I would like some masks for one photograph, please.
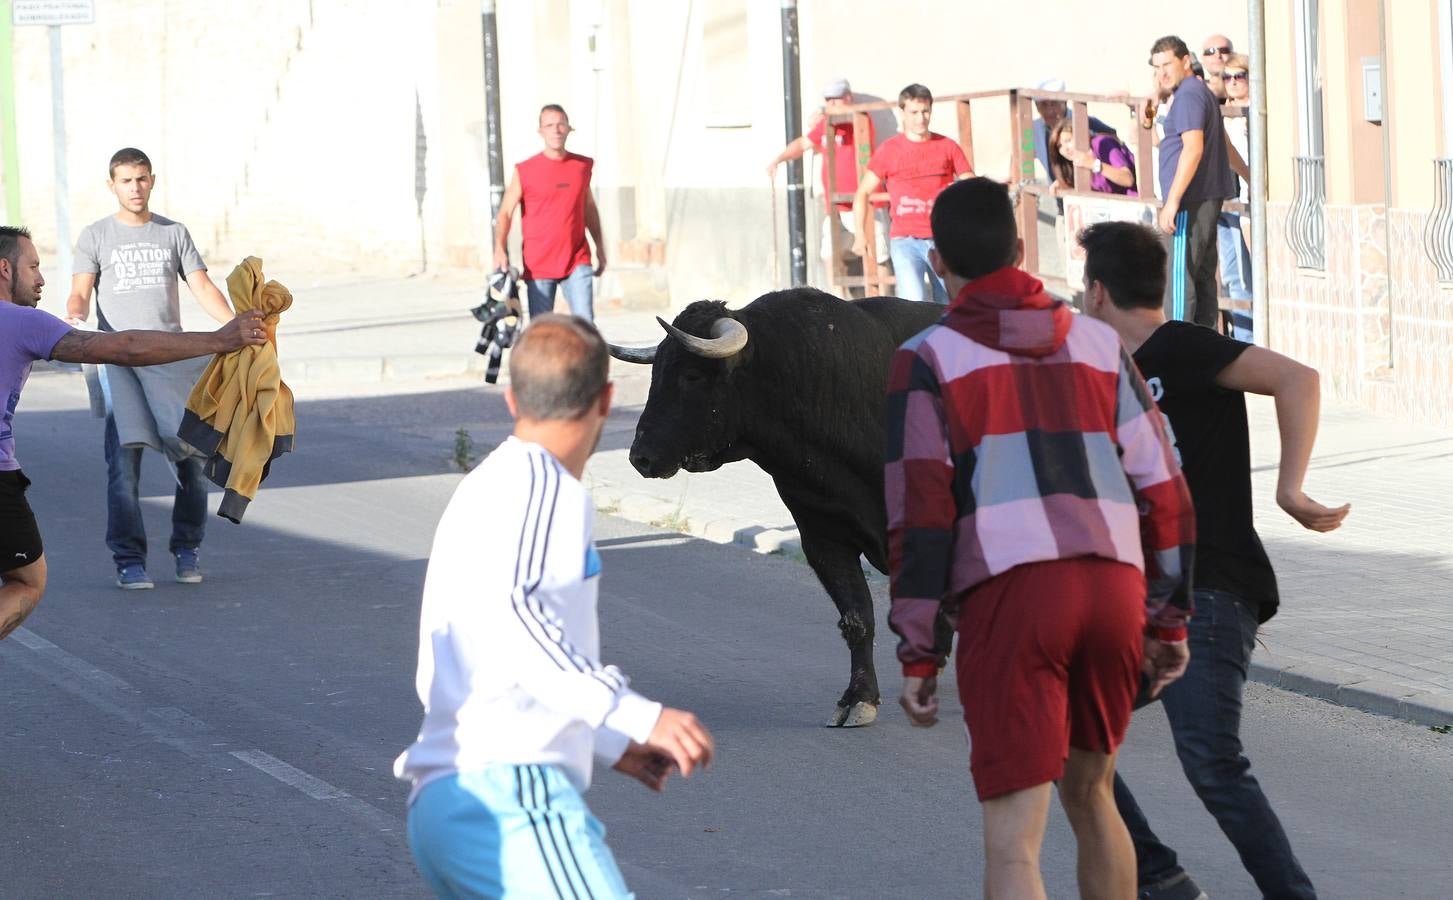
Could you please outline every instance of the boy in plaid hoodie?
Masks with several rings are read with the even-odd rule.
[[[1115,754],[1126,732],[1142,671],[1153,694],[1184,672],[1195,520],[1188,489],[1145,383],[1112,330],[1045,294],[1039,281],[1015,267],[1022,251],[1006,186],[977,177],[952,185],[939,194],[932,214],[933,264],[954,298],[943,319],[899,348],[889,372],[885,485],[888,521],[893,628],[905,677],[901,702],[914,725],[936,722],[936,675],[948,654],[946,624],[958,616],[957,680],[971,742],[970,768],[983,809],[987,896],[1044,897],[1038,862],[1052,783],[1058,781],[1061,801],[1078,841],[1081,893],[1088,897],[1134,897],[1135,855],[1112,795]]]

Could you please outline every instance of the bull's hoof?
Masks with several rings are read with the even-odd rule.
[[[842,727],[846,728],[868,726],[876,720],[878,712],[878,705],[865,702],[858,702],[848,706],[837,706],[830,720],[826,723],[827,727]]]

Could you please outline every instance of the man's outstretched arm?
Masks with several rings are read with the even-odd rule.
[[[136,330],[113,332],[72,331],[60,338],[51,351],[50,359],[61,362],[111,364],[137,367],[161,364],[201,356],[230,352],[246,346],[263,344],[267,340],[261,311],[251,310],[238,315],[225,325],[214,332],[172,332]]]
[[[1276,352],[1257,347],[1249,347],[1217,374],[1216,381],[1219,386],[1232,390],[1273,396],[1275,402],[1281,447],[1276,498],[1279,506],[1305,527],[1313,531],[1326,532],[1337,529],[1350,511],[1350,503],[1334,509],[1326,507],[1308,497],[1303,491],[1303,484],[1317,433],[1320,407],[1319,375],[1315,370]]]

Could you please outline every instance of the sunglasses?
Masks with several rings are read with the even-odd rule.
[[[1233,49],[1229,46],[1223,46],[1221,47],[1211,47],[1203,49],[1203,56],[1222,55],[1230,55]]]
[[[1223,81],[1249,81],[1249,74],[1245,72],[1224,72],[1222,76]]]

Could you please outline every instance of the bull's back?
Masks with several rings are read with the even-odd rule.
[[[854,305],[879,322],[896,347],[938,321],[945,312],[945,307],[932,302],[912,301],[894,297],[876,297],[853,301]]]

